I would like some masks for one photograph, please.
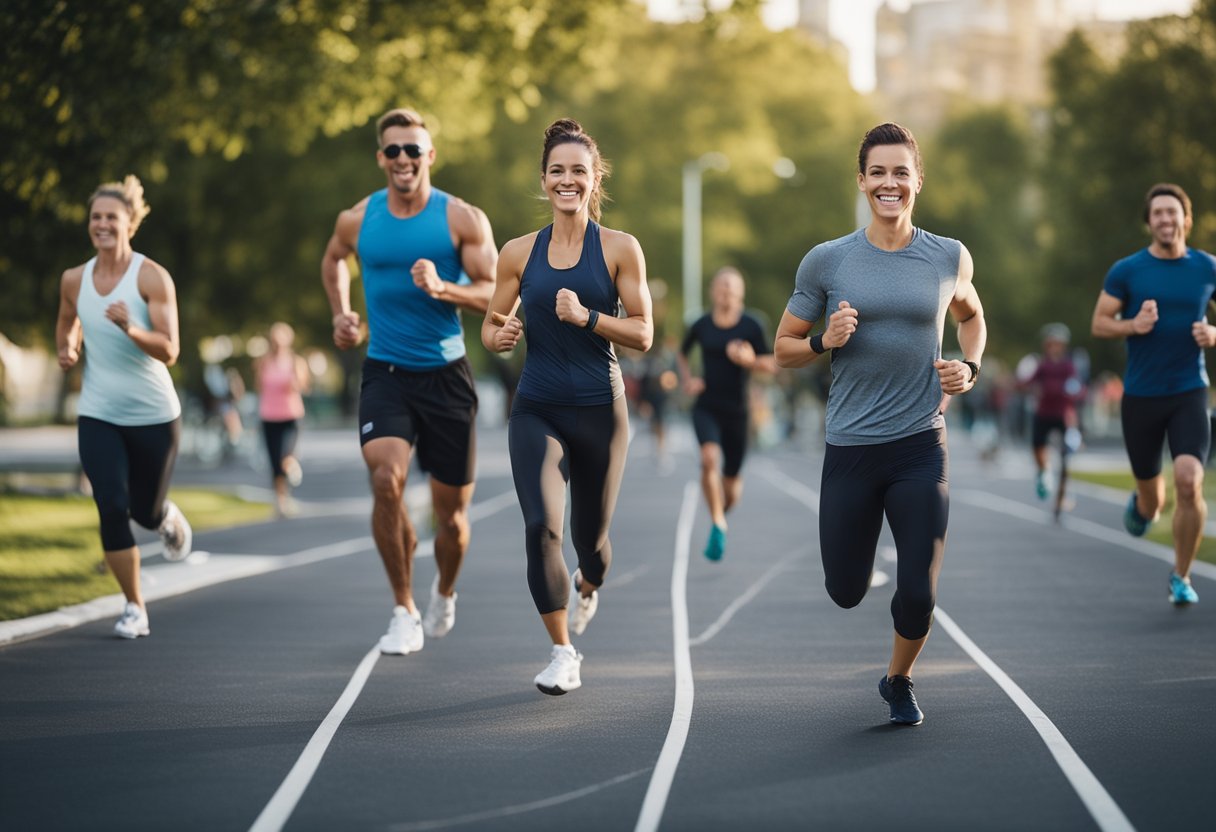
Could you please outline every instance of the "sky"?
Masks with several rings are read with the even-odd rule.
[[[832,5],[829,25],[833,35],[848,47],[850,58],[850,79],[856,89],[869,92],[874,86],[874,23],[875,13],[885,0],[835,0]],[[1082,14],[1090,13],[1102,19],[1121,20],[1144,18],[1168,14],[1186,14],[1193,8],[1194,0],[1070,0],[1071,6]],[[794,23],[797,15],[797,0],[769,0],[765,15],[767,22],[774,28],[785,28]],[[653,16],[666,20],[679,7],[679,0],[646,0]],[[908,8],[909,0],[891,0],[892,7],[900,10]]]

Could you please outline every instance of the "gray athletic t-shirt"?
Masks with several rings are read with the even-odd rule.
[[[889,442],[943,425],[941,388],[933,362],[940,357],[945,316],[956,289],[962,243],[915,228],[909,245],[895,252],[883,251],[868,241],[863,227],[850,235],[815,246],[804,258],[797,271],[795,290],[787,306],[790,313],[810,323],[836,311],[841,300],[858,310],[858,327],[846,345],[831,352],[832,381],[827,406],[826,441],[834,445],[865,445]]]

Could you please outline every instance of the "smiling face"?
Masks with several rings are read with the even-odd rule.
[[[580,142],[564,142],[551,149],[542,178],[542,187],[555,212],[574,214],[587,211],[591,198],[599,188],[600,180],[594,171],[594,162],[591,151]]]
[[[428,131],[423,126],[389,126],[381,133],[380,146],[376,153],[377,163],[386,174],[389,187],[402,196],[413,196],[429,184],[429,170],[435,159],[435,151]],[[416,145],[423,150],[421,156],[416,159],[410,158],[407,152],[401,152],[393,159],[388,158],[382,149],[391,145]]]
[[[92,243],[98,251],[117,251],[128,245],[133,233],[131,213],[125,202],[114,196],[99,196],[93,200],[89,210],[88,232]]]
[[[1165,250],[1185,246],[1185,238],[1191,229],[1192,218],[1186,215],[1185,208],[1179,199],[1171,195],[1159,195],[1152,198],[1148,208],[1148,224],[1154,245]]]
[[[895,221],[905,218],[910,219],[916,197],[923,183],[923,178],[917,171],[916,157],[911,148],[902,144],[887,144],[870,147],[867,156],[864,171],[857,174],[858,188],[866,195],[872,215],[877,220]]]

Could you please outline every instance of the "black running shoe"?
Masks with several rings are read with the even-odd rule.
[[[908,676],[895,676],[889,677],[884,675],[880,680],[878,687],[880,695],[890,705],[890,721],[895,724],[908,725],[920,725],[923,721],[923,714],[918,705],[913,690],[913,682]]]

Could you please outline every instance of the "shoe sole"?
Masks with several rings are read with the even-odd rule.
[[[407,655],[421,651],[422,647],[414,648],[413,649],[407,648],[403,650],[387,650],[382,646],[378,645],[380,653],[383,655],[400,655],[402,656]]]
[[[115,631],[115,636],[126,640],[134,640],[140,637],[145,637],[150,635],[150,630],[145,630],[140,632],[129,634]]]
[[[578,689],[581,685],[565,688],[558,686],[547,687],[537,683],[536,686],[539,691],[551,696],[558,696],[563,695],[573,690]]]

